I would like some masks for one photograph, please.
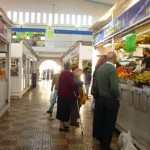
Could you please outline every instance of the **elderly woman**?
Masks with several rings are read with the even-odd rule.
[[[70,72],[71,70],[71,64],[68,62],[67,61],[64,65],[64,70],[61,74],[59,78],[58,87],[58,95],[57,108],[57,112],[56,117],[59,121],[60,119],[60,124],[59,131],[69,131],[69,127],[65,125],[65,122],[68,122],[70,118],[71,110],[71,108],[72,102],[76,100],[79,94],[77,84],[76,86],[74,75]]]

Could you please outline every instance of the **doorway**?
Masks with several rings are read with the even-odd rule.
[[[55,61],[51,60],[45,60],[44,63],[43,61],[39,67],[39,79],[44,80],[48,80],[52,79],[54,74],[59,72],[61,69],[61,65],[57,64]]]

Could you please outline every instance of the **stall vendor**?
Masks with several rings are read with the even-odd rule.
[[[144,48],[142,50],[143,52],[143,56],[144,58],[142,62],[142,66],[144,66],[146,68],[150,68],[150,49],[148,48]]]

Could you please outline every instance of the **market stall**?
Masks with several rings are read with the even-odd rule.
[[[63,57],[62,61],[64,62],[66,61],[70,61],[72,63],[78,63],[80,68],[82,68],[83,69],[86,65],[87,67],[87,64],[92,62],[92,42],[86,41],[79,41],[75,43],[66,53]]]
[[[4,11],[0,8],[0,117],[6,112],[9,107],[10,103],[10,89],[9,91],[10,85],[10,49],[11,29],[12,22],[8,19]]]
[[[120,80],[120,90],[121,96],[120,107],[116,124],[116,128],[120,131],[126,131],[130,130],[134,141],[133,141],[139,149],[148,150],[150,146],[150,141],[149,137],[150,131],[150,97],[150,68],[146,68],[143,66],[141,66],[142,60],[143,60],[142,49],[146,47],[150,48],[150,20],[149,22],[150,14],[149,8],[150,6],[150,1],[139,1],[131,7],[118,17],[113,20],[105,26],[99,31],[97,31],[94,37],[94,50],[99,52],[99,56],[100,55],[106,54],[108,49],[116,52],[118,61],[117,67],[118,73]]]
[[[22,97],[22,96],[31,86],[33,82],[33,80],[35,80],[33,75],[36,74],[36,65],[38,56],[35,52],[25,41],[21,41],[20,43],[11,43],[11,97]]]

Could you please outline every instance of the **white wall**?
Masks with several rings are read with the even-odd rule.
[[[23,53],[24,54],[28,57],[26,58],[29,58],[35,61],[37,61],[37,57],[33,54],[32,53],[25,45],[22,45],[22,49]]]
[[[22,58],[22,45],[19,43],[11,43],[11,57],[16,58]]]
[[[83,60],[92,60],[93,50],[93,46],[80,46],[79,55],[80,59]]]
[[[11,58],[18,58],[19,60],[18,76],[13,77],[12,75],[11,80],[11,91],[10,89],[11,93],[11,96],[19,96],[20,98],[21,88],[21,83],[22,73],[21,75],[22,69],[22,45],[19,43],[11,43]]]

